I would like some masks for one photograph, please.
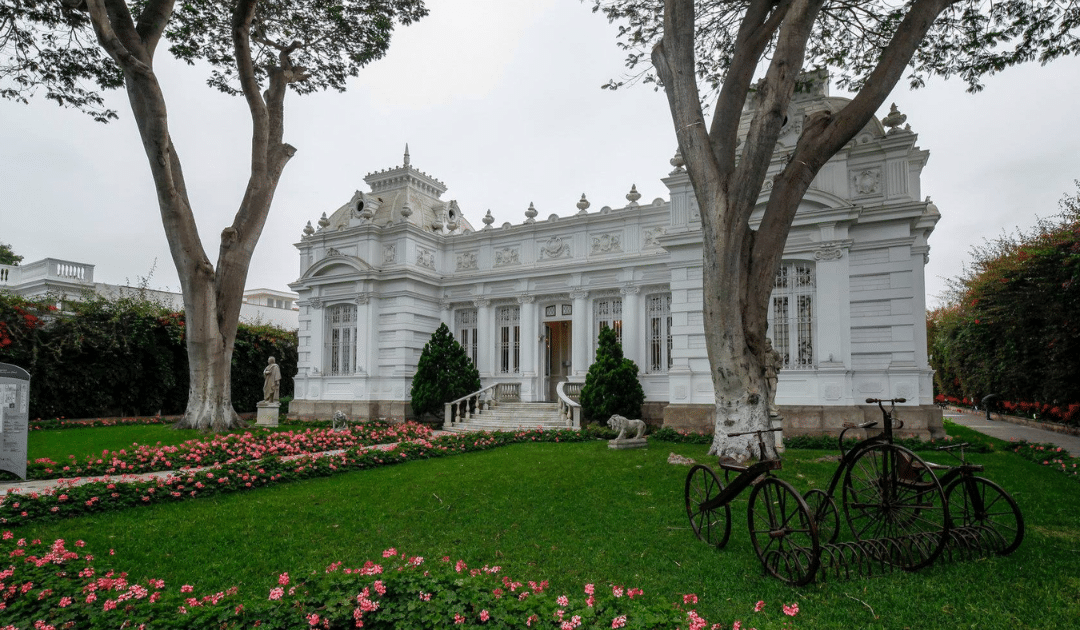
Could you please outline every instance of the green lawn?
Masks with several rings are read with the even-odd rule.
[[[711,623],[747,619],[754,602],[764,599],[774,611],[782,603],[798,602],[802,611],[794,621],[801,628],[1063,628],[1080,618],[1080,486],[1070,479],[1003,452],[972,456],[987,467],[987,475],[1012,492],[1024,511],[1028,531],[1024,543],[1013,556],[937,565],[923,571],[791,587],[763,575],[746,531],[746,495],[733,506],[733,533],[726,549],[717,552],[694,538],[683,509],[683,483],[688,468],[666,463],[669,451],[704,461],[707,447],[653,442],[648,450],[614,451],[599,441],[573,444],[527,444],[277,486],[257,491],[18,528],[16,537],[87,541],[87,550],[103,559],[111,548],[117,554],[98,564],[173,583],[191,583],[202,593],[237,585],[250,598],[264,598],[280,571],[301,575],[340,560],[353,567],[391,547],[430,558],[463,558],[471,567],[493,562],[517,579],[549,580],[554,589],[577,594],[585,583],[633,585],[666,602],[693,591],[701,598],[698,609]],[[791,450],[779,475],[801,490],[824,486],[836,464],[817,461],[825,452]],[[97,429],[59,432],[89,435]]]

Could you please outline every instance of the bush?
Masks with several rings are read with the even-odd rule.
[[[410,392],[412,409],[419,419],[425,414],[432,414],[441,417],[444,404],[480,390],[481,384],[478,371],[467,355],[465,350],[456,340],[446,325],[442,323],[424,347],[421,354]]]
[[[182,414],[188,398],[188,368],[183,315],[135,294],[111,299],[93,296],[80,301],[65,302],[63,311],[57,311],[53,301],[27,300],[6,292],[0,292],[0,361],[17,365],[31,372],[30,416],[40,418],[85,418],[103,416]],[[262,368],[271,354],[277,358],[282,370],[281,395],[292,395],[297,358],[297,333],[268,326],[239,325],[234,349],[232,382],[233,402],[238,411],[253,411],[262,391]]]
[[[589,368],[580,396],[583,416],[587,421],[604,423],[615,413],[632,419],[641,418],[641,408],[645,398],[643,389],[638,379],[638,368],[632,360],[624,358],[621,346],[613,329],[605,327],[600,331],[595,361]]]

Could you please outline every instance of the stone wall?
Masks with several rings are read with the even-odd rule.
[[[780,405],[779,410],[784,420],[784,434],[788,436],[807,435],[838,435],[843,428],[844,423],[860,424],[871,421],[881,421],[881,413],[877,406],[788,406]],[[934,405],[902,406],[897,408],[897,417],[904,425],[894,430],[897,437],[915,436],[924,439],[939,439],[945,436],[942,420],[942,410]],[[663,426],[682,431],[712,433],[714,406],[710,405],[673,405],[666,406],[663,415]]]

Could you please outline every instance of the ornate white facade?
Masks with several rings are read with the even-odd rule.
[[[445,185],[411,166],[407,150],[403,166],[366,176],[371,193],[357,192],[347,204],[307,229],[299,244],[302,276],[289,286],[300,295],[299,368],[292,414],[325,417],[340,409],[357,417],[408,416],[409,389],[421,349],[441,322],[447,324],[473,357],[485,386],[495,382],[519,382],[522,401],[553,401],[558,381],[583,381],[593,357],[600,326],[612,326],[619,332],[625,354],[640,366],[648,419],[680,427],[710,427],[713,395],[703,329],[701,220],[690,182],[676,155],[673,171],[662,179],[671,196],[644,202],[634,188],[623,207],[593,210],[583,194],[577,215],[538,220],[531,205],[522,224],[495,226],[490,211],[477,231],[461,215],[457,203],[440,201]],[[939,217],[936,207],[921,195],[920,174],[929,154],[915,146],[916,136],[897,114],[873,122],[823,168],[804,198],[790,233],[771,302],[770,335],[787,364],[780,373],[777,400],[791,433],[833,431],[843,422],[863,419],[866,398],[907,397],[904,433],[938,434],[941,415],[932,404],[932,382],[926,354],[924,273],[929,236]],[[778,171],[798,136],[804,115],[817,109],[843,106],[821,83],[814,92],[796,96],[772,169]],[[770,176],[758,204],[762,209],[769,193]]]

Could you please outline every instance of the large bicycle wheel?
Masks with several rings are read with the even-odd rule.
[[[726,504],[716,507],[707,506],[725,489],[723,483],[710,467],[698,464],[692,467],[687,477],[685,487],[685,501],[686,509],[693,531],[698,538],[719,549],[725,546],[730,535],[731,525],[731,515],[730,506]]]
[[[951,482],[945,492],[948,502],[948,511],[952,527],[975,528],[979,530],[974,533],[981,545],[999,555],[1008,555],[1017,549],[1023,540],[1025,529],[1022,514],[1014,499],[1002,488],[990,480],[979,477],[960,477]]]
[[[798,586],[806,584],[813,580],[820,563],[820,545],[816,523],[804,499],[788,483],[776,478],[768,477],[761,480],[754,488],[749,499],[748,522],[753,547],[766,571],[785,582]]]
[[[846,519],[856,541],[885,540],[888,544],[879,547],[889,550],[887,557],[877,558],[908,571],[918,570],[932,563],[942,551],[947,540],[949,523],[944,493],[938,479],[922,459],[908,449],[892,444],[885,443],[873,445],[859,452],[846,472],[843,484],[843,505]]]
[[[818,528],[820,544],[828,544],[835,543],[838,537],[840,524],[839,515],[834,499],[821,489],[812,489],[805,494],[804,498],[814,518]]]

